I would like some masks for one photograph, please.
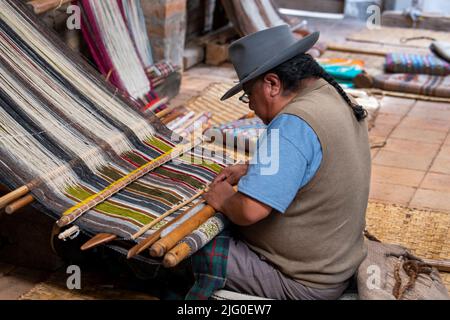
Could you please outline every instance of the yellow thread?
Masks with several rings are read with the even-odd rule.
[[[182,151],[179,153],[183,153],[191,149],[203,141],[201,139],[196,143],[190,144],[190,148],[186,150],[182,147],[185,145],[173,148],[165,153],[134,170],[125,176],[117,180],[101,191],[87,198],[75,205],[70,208],[63,213],[63,217],[71,214],[85,205],[99,197],[103,195],[118,184],[124,181],[130,179],[134,175],[153,165],[158,162],[162,159],[168,156],[177,151]]]

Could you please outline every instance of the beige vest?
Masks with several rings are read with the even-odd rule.
[[[311,86],[302,90],[281,112],[298,116],[310,125],[320,140],[323,156],[321,164],[316,174],[308,184],[301,188],[285,213],[273,212],[266,218],[254,225],[239,228],[244,240],[249,246],[276,266],[281,272],[310,287],[323,288],[332,288],[349,279],[355,272],[366,255],[363,234],[370,182],[371,160],[366,120],[358,123],[351,109],[334,88],[323,79],[319,79]]]

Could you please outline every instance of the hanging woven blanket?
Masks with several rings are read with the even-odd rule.
[[[438,76],[415,74],[384,74],[374,77],[374,87],[384,90],[401,92],[448,98],[450,97],[450,76]]]
[[[35,199],[46,208],[46,212],[55,219],[60,218],[61,213],[151,160],[170,150],[179,143],[179,137],[168,129],[154,116],[141,114],[131,100],[107,83],[82,59],[71,51],[17,0],[0,1],[0,180],[12,189],[27,185]],[[75,222],[81,230],[89,234],[104,232],[116,235],[125,241],[144,226],[176,205],[190,198],[212,181],[221,169],[233,161],[221,155],[212,153],[201,145],[180,157],[161,166],[147,174],[86,213]],[[187,210],[187,205],[161,221],[156,228]],[[139,241],[156,231],[151,228],[135,241]],[[123,248],[116,247],[118,251],[125,252]]]
[[[431,54],[427,55],[414,54],[396,53],[390,53],[386,55],[385,68],[386,72],[393,73],[402,73],[425,74],[441,76],[445,76],[450,74],[450,64],[434,55]]]
[[[89,0],[78,0],[82,15],[82,21],[81,28],[83,36],[100,71],[113,85],[129,94],[131,98],[137,101],[146,110],[159,101],[151,82],[145,70],[154,64],[149,40],[146,29],[140,1],[120,0],[103,1]]]

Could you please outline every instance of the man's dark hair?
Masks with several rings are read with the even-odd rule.
[[[355,116],[358,121],[362,120],[367,116],[367,112],[363,107],[352,102],[342,88],[331,75],[326,72],[309,54],[300,54],[273,69],[270,72],[277,74],[282,83],[283,89],[289,92],[294,92],[298,90],[300,85],[301,80],[312,77],[318,77],[322,78],[332,85],[346,102],[352,109]]]

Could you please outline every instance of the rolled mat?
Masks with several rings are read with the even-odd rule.
[[[450,80],[449,76],[437,76],[418,74],[406,74],[400,73],[398,74],[385,74],[374,77],[373,82],[373,87],[389,91],[393,91],[410,93],[431,96],[450,98]]]
[[[390,53],[386,55],[385,68],[386,72],[393,73],[404,73],[425,74],[441,76],[445,76],[450,74],[450,64],[434,55],[430,54],[426,55],[415,54],[401,53]]]

